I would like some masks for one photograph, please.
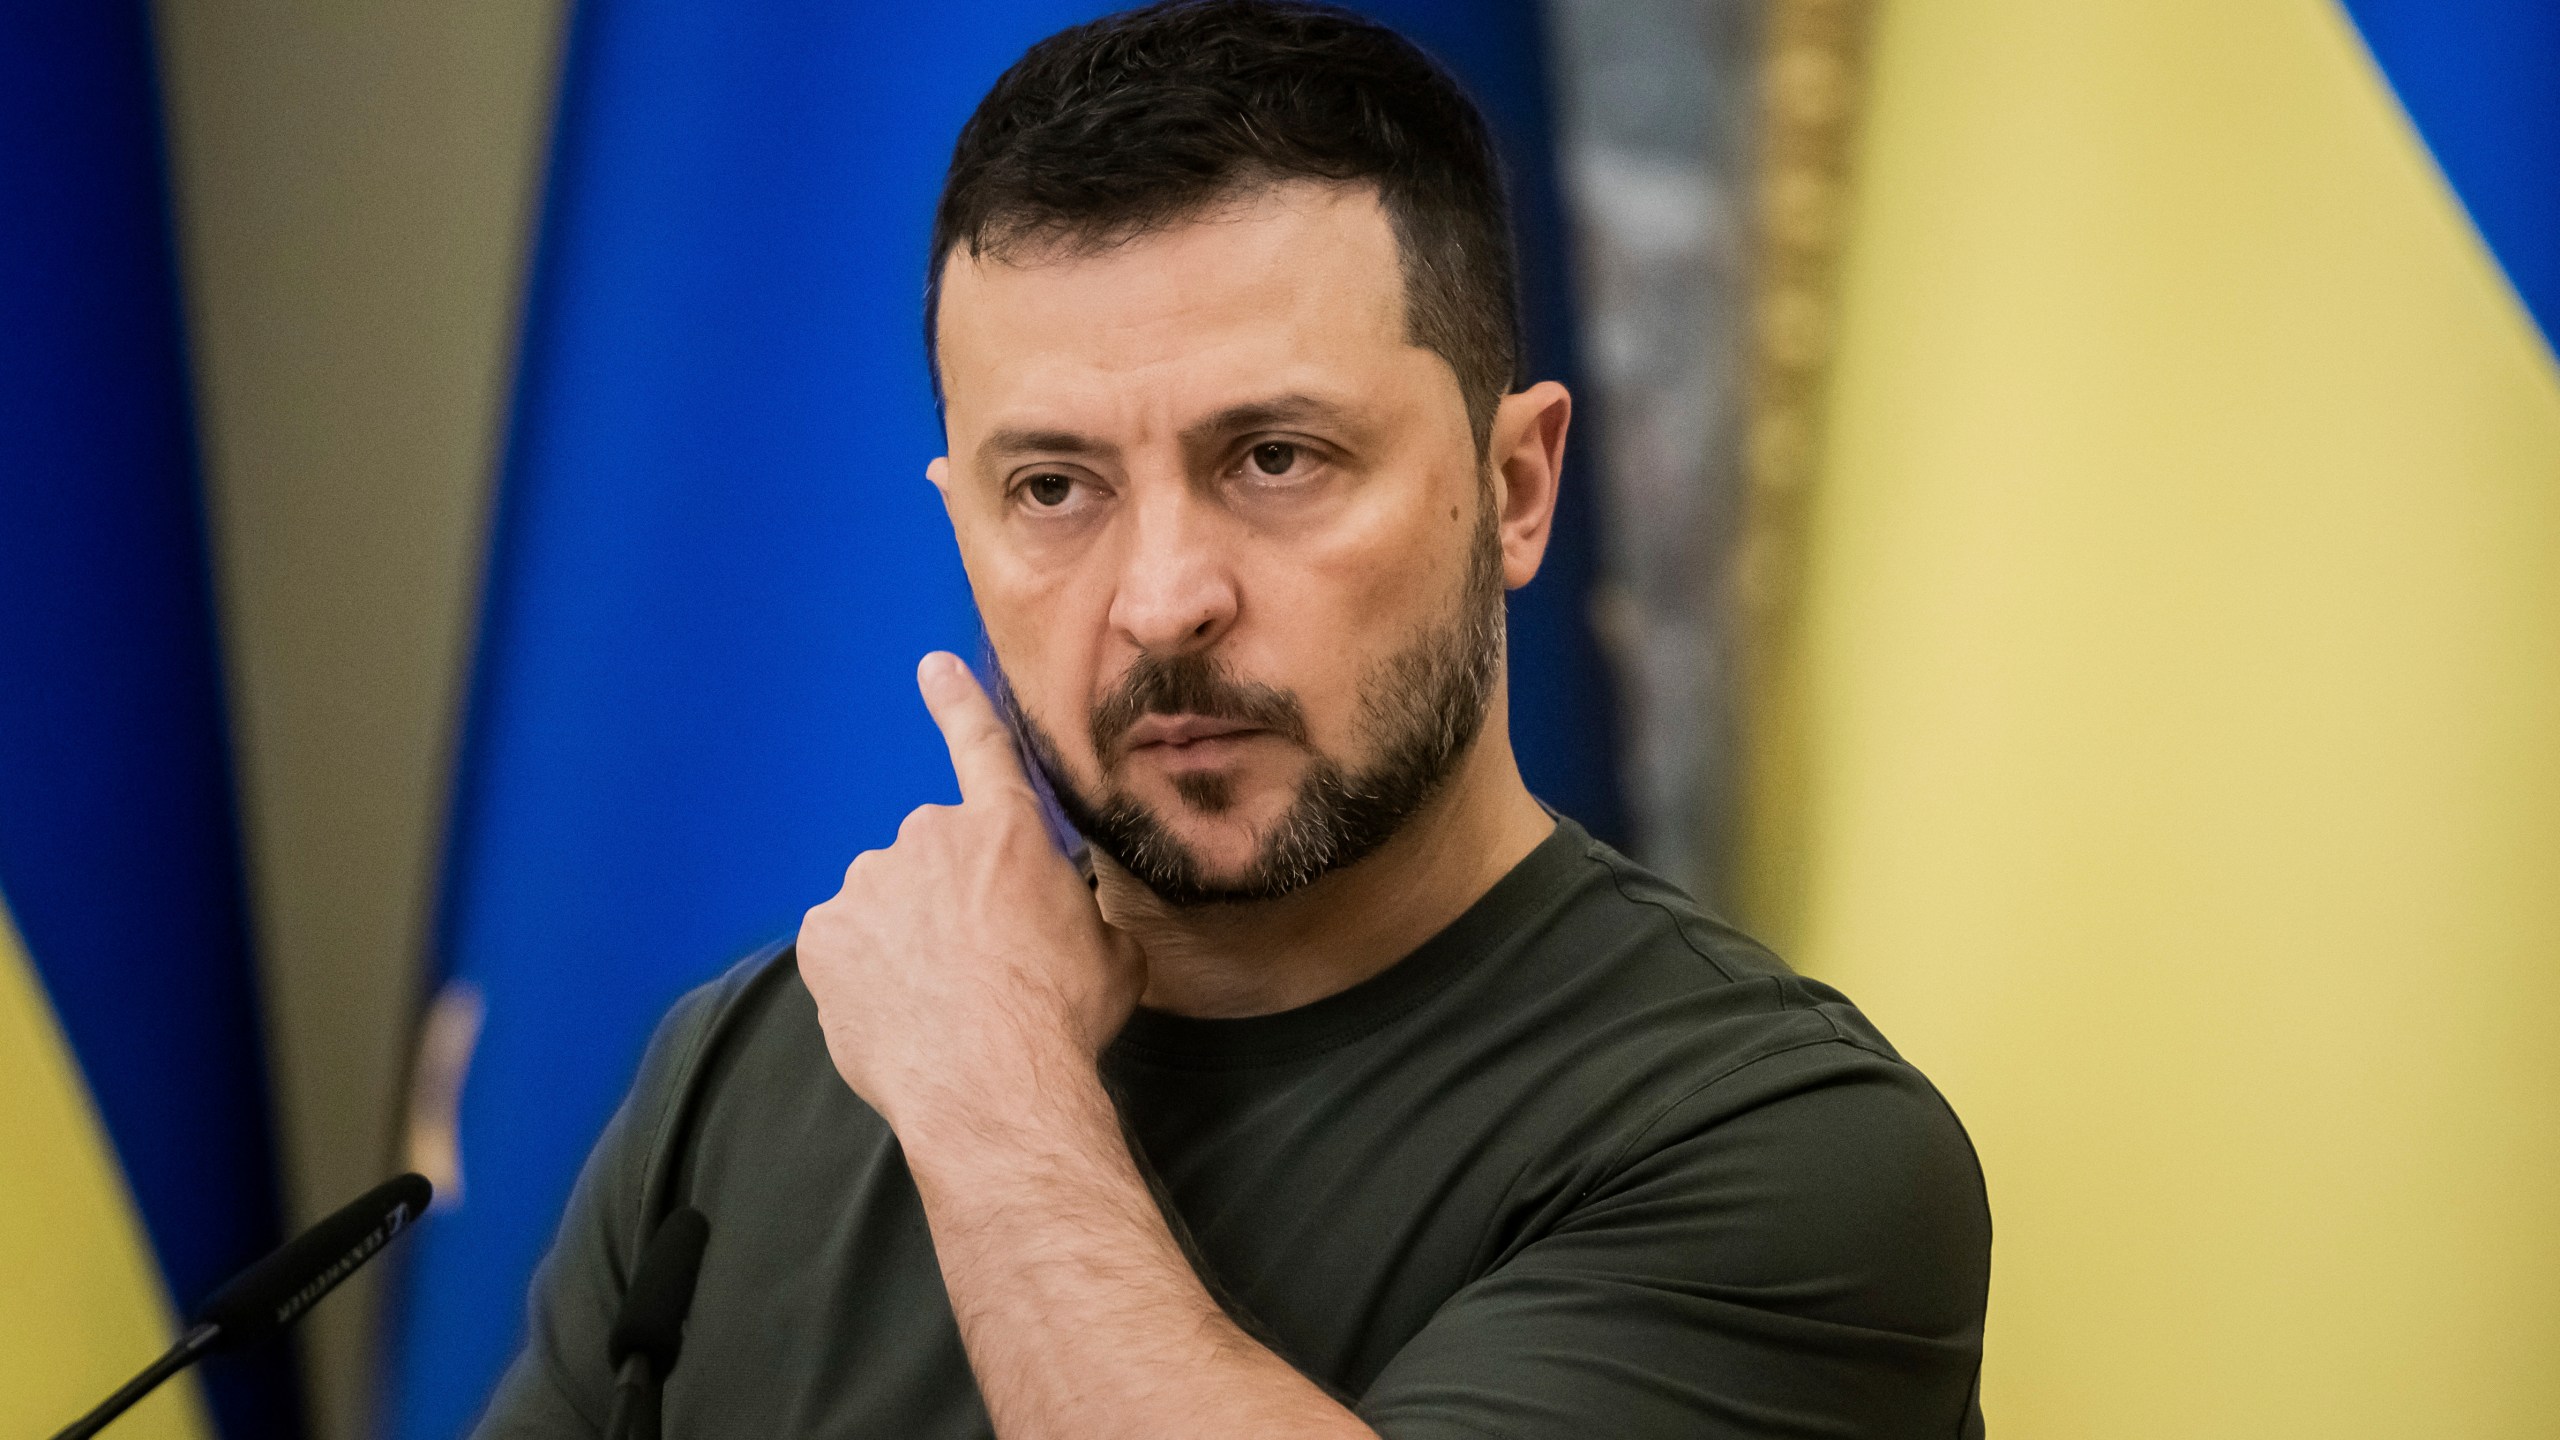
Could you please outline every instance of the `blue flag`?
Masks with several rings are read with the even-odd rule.
[[[19,1401],[56,1407],[31,1434],[63,1424],[171,1342],[167,1323],[277,1241],[278,1207],[256,994],[249,956],[152,59],[144,6],[107,0],[38,0],[0,17],[0,905],[0,985],[17,1039],[11,1061],[63,1072],[18,1075],[0,1099],[13,1175],[0,1198],[0,1303],[12,1342],[3,1416]],[[222,1434],[243,1440],[302,1433],[288,1352],[276,1347],[207,1369],[204,1388]],[[114,1326],[82,1328],[108,1293],[137,1286],[159,1293],[112,1305]],[[49,1274],[65,1286],[49,1313],[22,1313],[47,1292]],[[86,1346],[43,1362],[23,1344]],[[36,1212],[77,1228],[22,1223]]]
[[[439,941],[447,1013],[478,1034],[458,1091],[458,1202],[428,1219],[412,1252],[391,1369],[393,1427],[403,1440],[448,1440],[468,1427],[521,1334],[522,1299],[581,1161],[629,1080],[651,1026],[672,1001],[830,895],[855,853],[888,843],[911,807],[957,798],[943,748],[913,689],[914,662],[933,647],[974,653],[977,626],[946,518],[922,468],[944,448],[921,352],[921,297],[930,219],[954,138],[984,91],[1033,41],[1112,6],[1013,0],[965,6],[845,7],[582,5],[573,21],[521,356],[445,875]],[[1583,616],[1594,548],[1587,488],[1570,484],[1548,577],[1515,602],[1515,725],[1533,789],[1606,833],[1618,825],[1607,696]],[[1519,180],[1535,368],[1558,375],[1570,361],[1561,247],[1533,5],[1381,5],[1487,97]]]
[[[2560,349],[2560,6],[2545,0],[2343,0],[2376,63],[2547,344]]]

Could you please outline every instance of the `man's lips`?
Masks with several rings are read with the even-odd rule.
[[[1129,752],[1160,746],[1178,751],[1200,742],[1260,733],[1262,728],[1244,722],[1196,715],[1159,715],[1144,716],[1131,726],[1123,742]]]

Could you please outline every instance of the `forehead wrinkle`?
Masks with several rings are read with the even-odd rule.
[[[977,465],[989,470],[1043,455],[1118,464],[1168,440],[1193,455],[1261,425],[1319,424],[1358,450],[1387,422],[1368,391],[1385,380],[1378,365],[1417,353],[1408,331],[1394,234],[1373,196],[1292,188],[1222,213],[1215,211],[1094,253],[954,254],[939,320],[953,369],[954,420],[968,408],[959,392],[992,383],[998,426],[970,448]]]
[[[1408,345],[1400,253],[1391,225],[1372,197],[1307,193],[1292,188],[1257,195],[1232,211],[1190,219],[1102,249],[1003,257],[955,253],[938,319],[947,346],[958,340],[961,315],[991,301],[998,308],[982,320],[1023,319],[1027,311],[1041,314],[1050,333],[1078,336],[1084,364],[1113,372],[1141,369],[1163,357],[1165,332],[1186,337],[1240,325],[1266,335],[1273,321],[1337,335],[1347,311],[1363,312],[1385,338]],[[1105,277],[1098,285],[1055,286],[1053,280],[1082,275]]]

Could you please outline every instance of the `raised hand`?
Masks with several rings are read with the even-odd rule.
[[[1007,729],[973,676],[956,656],[936,651],[919,664],[918,685],[948,747],[963,799],[957,806],[924,805],[907,816],[893,845],[855,858],[837,895],[805,914],[797,954],[837,1072],[911,1144],[924,1132],[1016,1125],[1036,1106],[1063,1064],[1090,1074],[1095,1057],[1127,1019],[1143,986],[1143,964],[1135,944],[1105,923],[1088,887],[1053,845]]]

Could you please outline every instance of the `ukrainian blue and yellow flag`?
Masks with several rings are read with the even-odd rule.
[[[1800,816],[1801,851],[1755,857],[1776,884],[1765,917],[1809,968],[1844,985],[1948,1092],[1982,1150],[1998,1227],[1983,1403],[1996,1434],[2105,1437],[2547,1437],[2560,1430],[2560,712],[2560,5],[2534,0],[1939,0],[1878,8],[1823,440],[1804,532],[1800,621],[1782,646],[1766,810]]]
[[[141,4],[49,0],[10,6],[0,21],[0,1432],[42,1436],[69,1422],[173,1342],[175,1318],[275,1242],[278,1212],[257,1004],[248,950],[149,36]],[[117,1435],[258,1440],[301,1433],[300,1401],[283,1351],[270,1348],[167,1387],[119,1424]]]

